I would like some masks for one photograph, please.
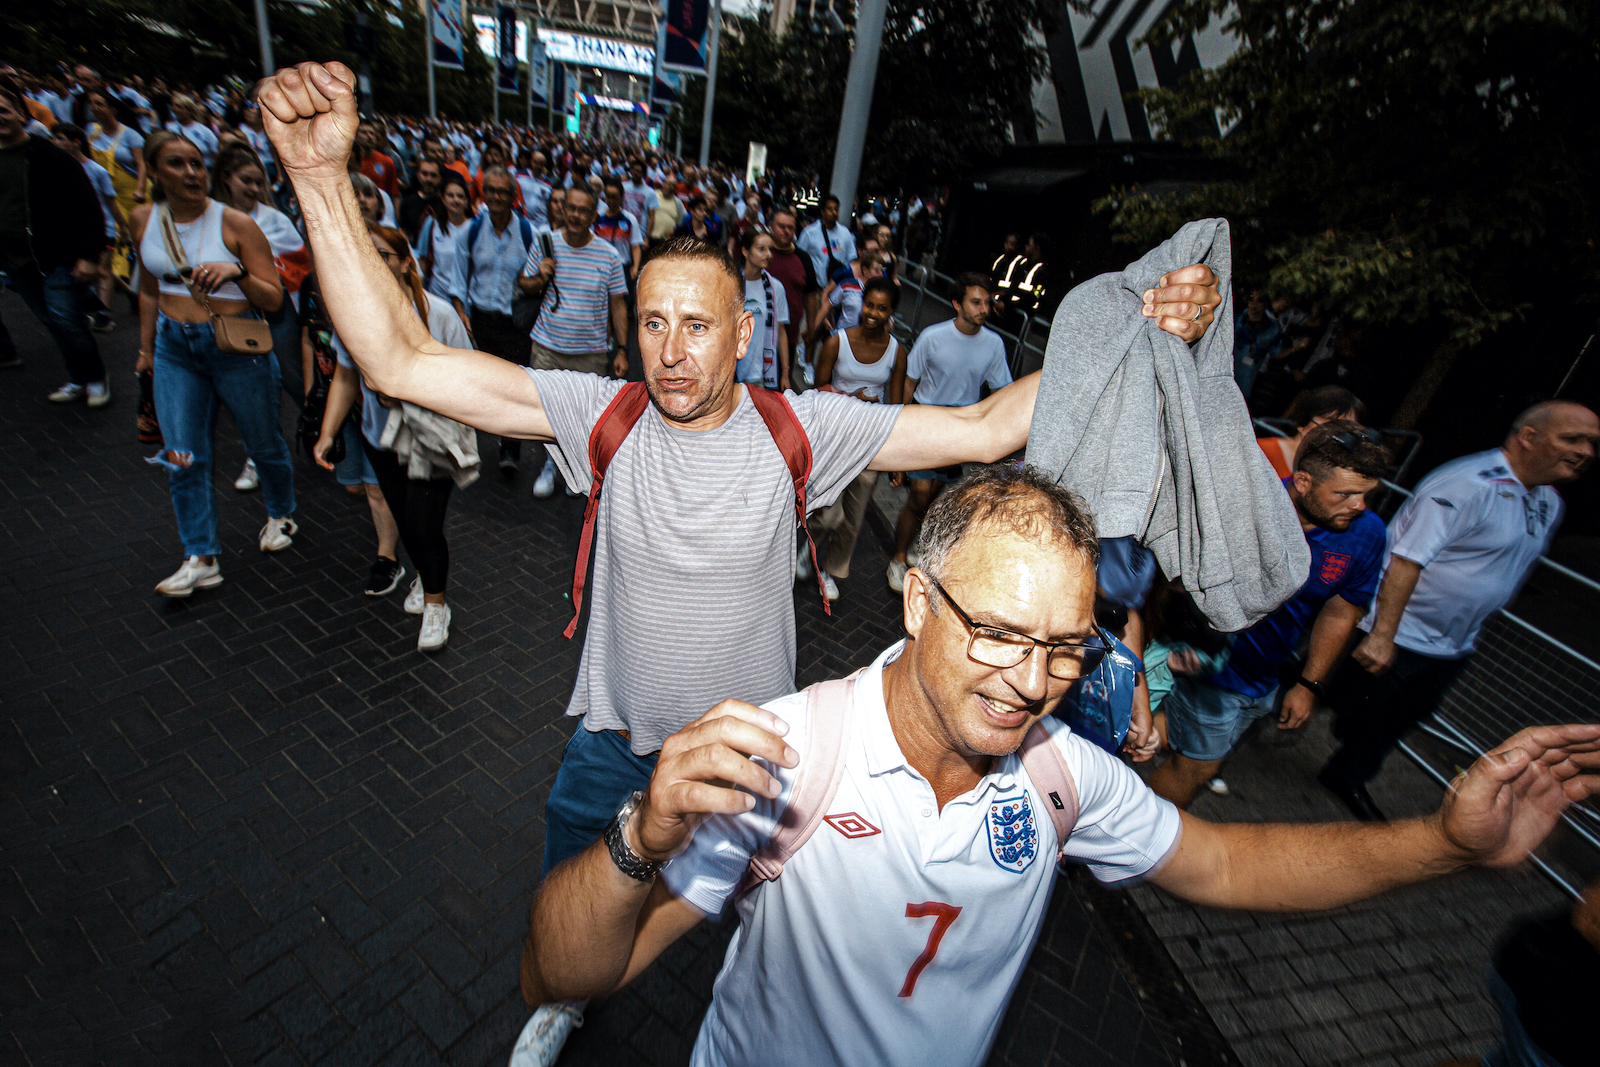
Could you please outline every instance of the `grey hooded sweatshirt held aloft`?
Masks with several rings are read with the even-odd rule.
[[[1308,578],[1311,557],[1295,509],[1256,441],[1247,409],[1232,376],[1231,255],[1227,220],[1209,219],[1185,224],[1174,236],[1119,273],[1103,274],[1073,289],[1054,317],[1027,449],[1027,460],[1079,494],[1091,509],[1101,538],[1133,536],[1152,550],[1166,575],[1177,576],[1216,629],[1237,632],[1267,615],[1294,594]],[[1142,296],[1164,273],[1201,261],[1215,272],[1223,301],[1203,338],[1191,347],[1142,315]]]

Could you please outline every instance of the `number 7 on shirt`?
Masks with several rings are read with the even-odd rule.
[[[922,904],[906,904],[906,918],[935,917],[935,922],[923,951],[912,964],[906,975],[899,997],[911,997],[916,983],[924,968],[934,959],[944,935],[960,914],[961,907],[938,902],[926,902]]]

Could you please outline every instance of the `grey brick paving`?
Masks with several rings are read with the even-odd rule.
[[[1469,871],[1323,914],[1280,914],[1222,912],[1191,906],[1149,886],[1130,891],[1183,974],[1243,1063],[1317,1067],[1404,1063],[1424,1065],[1487,1051],[1498,1037],[1498,1018],[1483,981],[1495,941],[1517,918],[1562,906],[1564,898],[1532,868],[1505,872]],[[1202,794],[1193,807],[1196,815],[1222,821],[1333,821],[1349,817],[1312,779],[1332,746],[1325,712],[1297,735],[1263,728],[1243,745],[1224,769],[1231,795]],[[1371,791],[1382,809],[1394,817],[1436,810],[1441,791],[1407,760],[1391,758]]]
[[[0,310],[30,365],[0,380],[0,705],[0,1062],[26,1064],[501,1064],[527,1014],[516,989],[516,964],[543,839],[542,807],[572,725],[562,714],[580,649],[559,637],[580,512],[574,500],[533,501],[528,478],[509,488],[492,476],[456,497],[450,522],[455,618],[450,649],[430,660],[415,653],[416,621],[398,603],[360,595],[373,544],[364,505],[297,461],[300,531],[291,550],[265,557],[253,547],[263,507],[228,484],[243,456],[226,417],[217,429],[225,584],[185,601],[163,601],[151,587],[178,563],[174,525],[163,476],[143,463],[133,432],[132,326],[104,339],[117,399],[99,413],[43,400],[61,376],[58,358],[15,296],[0,296]],[[1072,880],[1064,880],[996,1046],[993,1063],[1156,1064],[1204,1062],[1205,1036],[1221,1041],[1128,900]],[[594,1006],[563,1060],[569,1064],[685,1062],[731,927],[706,923],[612,1001]],[[885,553],[869,535],[833,619],[825,620],[808,589],[799,594],[801,684],[860,666],[898,631],[898,616],[880,579]]]

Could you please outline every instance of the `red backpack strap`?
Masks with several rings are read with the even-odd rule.
[[[780,817],[778,827],[767,843],[753,856],[735,895],[741,897],[760,882],[779,878],[786,862],[801,848],[824,819],[844,774],[846,746],[856,684],[862,670],[846,678],[817,683],[808,688],[808,734],[789,804]]]
[[[633,382],[623,386],[605,409],[591,431],[589,439],[589,457],[592,475],[576,563],[571,597],[574,607],[574,617],[564,631],[564,637],[573,638],[580,617],[598,507],[604,478],[610,462],[649,404],[649,398],[644,382]]]
[[[1058,859],[1077,820],[1079,809],[1079,798],[1074,779],[1062,753],[1053,741],[1049,731],[1040,720],[1032,726],[1025,737],[1020,752],[1021,762],[1035,788],[1043,797],[1057,833]]]
[[[798,418],[782,393],[746,385],[750,399],[766,424],[788,467],[795,490],[797,523],[806,536],[811,559],[826,614],[831,615],[831,605],[827,598],[825,582],[813,539],[807,523],[807,488],[813,462],[813,456],[809,440]]]

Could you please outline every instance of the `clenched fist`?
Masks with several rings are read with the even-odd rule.
[[[346,168],[359,123],[355,76],[345,64],[304,62],[293,68],[285,68],[258,83],[258,97],[265,129],[286,171],[293,177],[345,178]]]

